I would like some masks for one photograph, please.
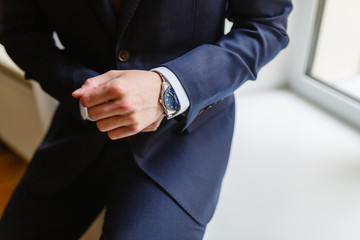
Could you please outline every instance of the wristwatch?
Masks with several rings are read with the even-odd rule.
[[[160,99],[159,101],[168,120],[172,118],[179,112],[180,108],[180,103],[178,98],[173,88],[169,82],[164,75],[157,71],[153,71],[159,75],[162,81],[162,85],[161,90]]]

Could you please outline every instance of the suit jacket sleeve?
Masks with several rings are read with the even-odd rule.
[[[24,70],[26,79],[33,79],[39,82],[43,89],[55,98],[70,111],[80,119],[79,106],[78,100],[71,97],[72,91],[78,88],[89,78],[98,75],[98,73],[84,66],[77,61],[67,56],[66,52],[57,48],[54,43],[52,29],[48,26],[45,18],[42,14],[40,8],[35,0],[0,0],[0,41],[4,46],[7,52],[17,65]]]
[[[227,16],[229,20],[233,22],[232,30],[226,35],[213,44],[209,44],[201,45],[179,58],[166,63],[163,65],[171,70],[178,78],[182,84],[189,98],[190,106],[187,116],[185,128],[194,120],[202,108],[230,95],[242,84],[247,80],[255,80],[258,70],[267,63],[282,49],[288,44],[288,37],[286,33],[287,22],[287,18],[292,9],[292,5],[291,0],[230,0],[227,11]]]

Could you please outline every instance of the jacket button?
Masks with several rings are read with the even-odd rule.
[[[118,55],[118,59],[122,62],[125,62],[129,60],[130,56],[130,52],[127,50],[120,50]]]

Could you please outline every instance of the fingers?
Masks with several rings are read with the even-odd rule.
[[[116,99],[116,100],[105,102],[107,103],[100,104],[90,108],[88,108],[88,114],[91,119],[95,120],[99,120],[109,118],[113,116],[122,115],[128,114],[135,111],[136,104],[134,103],[130,103],[130,101],[126,101],[125,99]]]
[[[121,99],[125,94],[125,88],[120,80],[121,79],[115,79],[113,80],[108,82],[97,88],[94,88],[84,92],[80,98],[80,102],[82,106],[90,108],[100,104],[103,104],[116,99]]]
[[[97,122],[97,126],[99,130],[103,132],[107,132],[109,138],[113,140],[114,140],[134,135],[141,131],[140,124],[136,123],[133,116],[129,115],[127,116],[117,116],[102,120],[98,121]]]
[[[127,127],[133,125],[135,126],[136,124],[134,121],[134,117],[129,114],[130,115],[123,115],[115,116],[97,121],[97,128],[102,132],[107,132],[117,128],[123,127]]]
[[[82,87],[76,90],[72,93],[72,95],[74,98],[78,98],[82,97],[84,93],[92,89],[98,88],[100,86],[110,81],[115,78],[119,77],[122,73],[124,71],[116,70],[112,70],[110,71],[109,71],[104,74],[99,75],[95,77],[87,79],[85,83],[82,86]]]
[[[156,131],[164,117],[162,114],[156,121],[144,128],[142,123],[139,121],[139,117],[134,114],[135,113],[131,113],[126,115],[116,116],[105,119],[100,120],[96,122],[98,129],[102,132],[107,132],[110,139],[114,140],[134,135],[140,132],[145,132]]]
[[[139,132],[132,130],[134,129],[130,126],[128,127],[122,127],[112,130],[108,132],[108,137],[113,140],[115,140],[127,137],[134,135]]]

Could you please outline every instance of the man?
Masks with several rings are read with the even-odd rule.
[[[291,0],[124,0],[120,1],[100,0],[63,0],[59,1],[37,0],[0,0],[0,40],[10,56],[25,72],[25,77],[39,82],[44,90],[57,99],[60,103],[48,133],[40,146],[9,203],[0,223],[0,239],[78,239],[104,206],[106,210],[102,239],[202,239],[206,225],[212,217],[217,201],[230,150],[234,123],[234,91],[247,80],[256,78],[258,70],[273,58],[288,42],[286,31],[287,18],[292,8]],[[223,37],[225,17],[235,23],[230,33]],[[65,48],[61,50],[54,45],[53,34],[54,30]]]

